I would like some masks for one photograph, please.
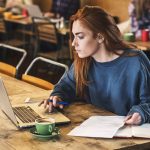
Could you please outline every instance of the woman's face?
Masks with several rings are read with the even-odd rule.
[[[72,28],[72,32],[74,36],[72,44],[72,46],[74,46],[77,53],[80,58],[83,58],[91,56],[94,57],[100,49],[100,42],[99,44],[97,38],[94,38],[92,31],[87,28],[88,27],[83,26],[81,22],[77,20],[78,21],[74,21],[73,24]]]

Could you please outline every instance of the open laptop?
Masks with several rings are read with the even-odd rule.
[[[61,19],[62,18],[57,18],[53,17],[55,18],[51,17],[45,17],[42,12],[38,5],[33,5],[35,4],[31,5],[25,5],[26,8],[30,17],[40,18],[44,18],[49,19],[50,22],[55,23],[60,23]],[[38,19],[37,20],[38,22]]]
[[[38,5],[25,5],[26,8],[30,17],[39,17],[40,18],[44,17],[42,12]]]
[[[69,118],[68,118],[61,113],[56,110],[52,113],[46,113],[43,108],[38,106],[38,103],[37,103],[19,104],[14,106],[14,105],[12,106],[9,98],[5,87],[3,81],[1,77],[0,80],[0,107],[2,110],[15,125],[19,128],[21,128],[33,126],[35,125],[35,120],[36,118],[45,117],[51,117],[55,119],[56,123],[57,124],[66,123],[70,122]],[[31,111],[32,114],[28,113]]]

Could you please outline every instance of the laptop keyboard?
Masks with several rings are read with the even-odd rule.
[[[22,106],[20,107],[13,107],[13,110],[16,116],[24,123],[28,123],[35,122],[35,119],[41,118],[31,107],[27,106]]]

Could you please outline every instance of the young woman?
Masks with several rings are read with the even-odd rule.
[[[87,6],[79,10],[76,14],[72,16],[70,22],[72,35],[71,33],[72,45],[75,50],[75,58],[74,62],[69,71],[66,75],[55,87],[49,98],[53,101],[46,100],[42,102],[45,108],[49,108],[49,111],[51,111],[53,106],[63,108],[63,105],[58,104],[59,101],[72,101],[79,98],[88,102],[94,105],[112,112],[118,115],[127,115],[125,122],[128,124],[141,124],[146,122],[150,122],[150,63],[149,61],[142,51],[134,50],[127,45],[123,42],[121,37],[120,32],[111,16],[99,7],[95,6]]]
[[[129,7],[128,9],[131,23],[131,31],[135,33],[137,37],[140,36],[140,30],[143,29],[148,29],[146,28],[150,29],[150,0],[131,0],[131,4],[130,2]]]

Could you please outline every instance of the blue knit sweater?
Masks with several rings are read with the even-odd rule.
[[[105,109],[114,113],[118,115],[124,115],[131,114],[135,112],[139,112],[142,118],[142,122],[140,123],[150,122],[150,63],[148,59],[142,51],[128,50],[128,52],[133,52],[137,55],[131,56],[121,56],[116,59],[112,61],[103,63],[97,62],[93,59],[91,63],[88,76],[89,84],[86,89],[85,94],[86,92],[86,101],[94,105]],[[74,75],[74,66],[72,65],[69,71],[61,81],[61,82],[56,85],[51,95],[56,95],[60,97],[65,101],[73,101],[76,97],[76,85]]]

